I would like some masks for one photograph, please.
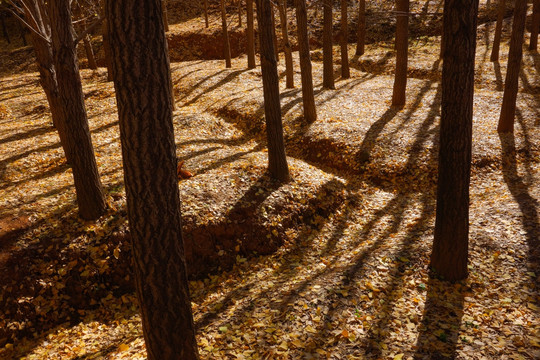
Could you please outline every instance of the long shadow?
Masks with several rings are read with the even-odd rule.
[[[48,127],[41,127],[32,129],[22,133],[18,133],[13,135],[8,136],[4,138],[0,139],[0,145],[6,144],[10,142],[21,140],[29,138],[47,134],[56,130],[51,126],[46,126]]]
[[[221,80],[209,87],[203,92],[202,92],[191,99],[184,104],[184,106],[188,106],[194,103],[200,98],[205,95],[212,92],[212,91],[229,82],[240,75],[241,74],[248,71],[248,69],[241,69],[243,70],[239,70],[233,71],[228,74]],[[210,77],[214,77],[217,75],[215,74]],[[185,99],[186,97],[185,96],[181,99]],[[194,89],[197,87],[195,86],[192,88]]]
[[[207,76],[201,79],[185,93],[183,91],[182,95],[184,95],[177,100],[180,101],[184,100],[194,91],[199,88],[206,82],[222,73],[223,73],[227,70],[223,69],[218,72]],[[194,70],[176,80],[174,82],[175,85],[179,83],[182,78],[186,77],[190,74],[197,71],[198,70]]]

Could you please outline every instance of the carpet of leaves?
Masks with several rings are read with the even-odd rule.
[[[489,62],[491,25],[479,28],[473,138],[473,164],[471,184],[469,279],[453,285],[429,277],[427,268],[433,235],[440,98],[440,69],[437,38],[426,37],[411,44],[407,105],[402,109],[391,109],[393,59],[391,46],[370,45],[365,56],[351,58],[352,78],[336,81],[336,90],[321,90],[321,63],[314,62],[315,90],[319,120],[308,127],[302,120],[299,70],[295,74],[296,89],[285,89],[281,82],[284,129],[293,182],[277,187],[265,176],[266,158],[260,69],[246,70],[246,57],[235,59],[231,70],[218,60],[190,61],[172,64],[176,109],[174,119],[178,156],[195,176],[179,183],[187,238],[209,228],[238,229],[227,237],[239,236],[242,226],[228,222],[233,211],[251,204],[259,231],[260,243],[278,238],[283,245],[271,255],[259,256],[243,249],[243,242],[216,251],[228,261],[217,262],[210,275],[190,281],[193,310],[202,359],[531,359],[540,358],[540,233],[539,207],[540,193],[540,99],[539,54],[525,52],[514,135],[499,136],[496,132],[508,46],[502,45],[500,65]],[[0,359],[144,359],[146,355],[130,269],[122,169],[114,90],[103,69],[81,71],[93,142],[110,209],[98,222],[78,220],[70,170],[64,159],[36,73],[6,74],[0,81]]]

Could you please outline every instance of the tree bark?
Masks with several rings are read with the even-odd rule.
[[[173,131],[169,60],[160,4],[160,0],[147,0],[135,2],[130,0],[111,0],[106,2],[112,57],[112,67],[118,107],[129,225],[134,258],[136,284],[148,360],[194,360],[199,359],[192,316],[181,228],[180,201],[176,175],[176,159],[174,135]]]
[[[238,5],[238,26],[241,27],[242,25],[242,0],[237,0],[238,2],[237,7]]]
[[[92,46],[91,44],[89,35],[87,35],[83,37],[83,41],[86,54],[88,62],[88,65],[90,69],[95,70],[97,69],[97,66]]]
[[[538,47],[538,37],[540,29],[540,0],[533,0],[533,9],[531,29],[531,34],[529,48],[530,51],[536,51]]]
[[[276,29],[276,25],[274,8],[272,2],[271,4],[271,12],[272,32],[272,38],[274,45],[275,57],[277,62],[279,63],[279,50],[277,38]]]
[[[253,4],[253,0],[246,0],[247,22],[247,51],[248,65],[248,69],[252,69],[256,67],[255,56],[255,42],[254,27]]]
[[[348,57],[348,23],[347,4],[348,6],[347,0],[341,0],[341,35],[340,33],[341,39],[340,43],[341,53],[341,77],[345,79],[350,78],[349,62]]]
[[[101,4],[102,16],[104,19],[102,25],[102,39],[105,58],[105,62],[107,69],[107,81],[112,81],[111,61],[110,48],[108,36],[107,31],[108,26],[107,25],[107,19],[105,15],[105,6],[104,4],[106,0],[100,0]]]
[[[323,87],[327,89],[334,89],[335,87],[334,83],[333,60],[333,30],[332,32],[333,18],[332,14],[333,8],[333,0],[323,0]]]
[[[260,51],[264,98],[265,116],[268,145],[268,169],[271,176],[280,181],[285,182],[289,180],[289,173],[285,151],[279,94],[279,81],[277,69],[277,64],[272,37],[272,14],[273,10],[270,0],[257,0],[257,15],[260,44]]]
[[[364,54],[365,50],[365,36],[366,32],[365,27],[365,0],[359,0],[358,5],[358,13],[357,36],[357,45],[355,55],[360,56]]]
[[[500,132],[513,132],[516,106],[516,102],[518,90],[518,83],[522,57],[522,49],[525,26],[527,7],[527,0],[516,0],[514,14],[508,59],[507,71],[506,75],[502,106],[497,131]]]
[[[221,0],[221,9],[222,23],[222,27],[224,46],[224,58],[226,62],[226,68],[231,68],[232,64],[231,63],[231,57],[230,46],[227,27],[227,22],[225,4],[225,0]]]
[[[164,28],[165,32],[168,32],[169,30],[169,25],[167,7],[167,0],[162,0],[162,8],[163,16]]]
[[[297,33],[301,76],[302,90],[302,97],[304,112],[304,118],[308,123],[312,123],[317,120],[317,116],[314,97],[312,74],[312,66],[310,57],[309,40],[307,25],[307,21],[306,0],[295,0],[297,25]]]
[[[397,12],[396,31],[396,62],[395,79],[393,89],[392,102],[392,106],[403,107],[406,101],[407,68],[408,58],[408,24],[409,0],[397,0],[396,7]]]
[[[66,156],[72,168],[80,217],[84,219],[98,219],[105,211],[107,206],[105,200],[94,154],[87,118],[74,41],[74,33],[71,21],[71,11],[68,0],[50,0],[49,5],[49,15],[51,23],[51,33],[54,61],[56,72],[57,87],[59,107],[55,113],[58,117],[56,122]]]
[[[469,194],[472,134],[473,97],[474,91],[474,73],[478,4],[478,0],[446,0],[444,6],[444,35],[446,39],[443,56],[441,115],[439,161],[435,234],[430,266],[436,274],[451,282],[467,278],[469,213]]]
[[[492,49],[490,60],[494,62],[498,61],[499,57],[499,53],[501,37],[502,33],[502,25],[506,8],[505,4],[505,0],[499,0],[498,7],[498,12]]]
[[[291,46],[288,35],[287,16],[286,0],[280,0],[278,6],[279,8],[280,22],[282,34],[284,51],[285,58],[286,74],[286,88],[294,88],[294,74],[292,52]]]

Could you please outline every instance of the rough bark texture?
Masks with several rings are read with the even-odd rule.
[[[226,62],[226,68],[231,68],[231,55],[229,39],[228,35],[227,22],[225,4],[225,0],[221,0],[221,5],[220,3],[221,8],[222,26],[223,37],[224,47],[224,58]]]
[[[444,8],[444,35],[446,39],[443,54],[442,90],[441,111],[440,140],[436,220],[434,242],[431,257],[431,267],[437,274],[450,281],[456,281],[467,277],[469,213],[469,193],[472,135],[473,96],[474,90],[474,63],[475,59],[478,0],[446,0]]]
[[[299,53],[300,68],[301,72],[302,93],[302,97],[304,112],[304,118],[308,123],[312,123],[316,121],[317,117],[314,96],[312,76],[312,67],[310,55],[309,42],[307,23],[307,19],[306,0],[295,0],[297,25],[297,34]]]
[[[519,72],[521,67],[523,39],[524,35],[527,6],[527,0],[516,0],[514,14],[508,59],[507,71],[505,81],[503,100],[501,110],[497,131],[500,132],[513,132],[518,88]]]
[[[293,62],[291,45],[289,40],[288,33],[287,19],[286,8],[286,0],[280,0],[278,5],[279,9],[280,21],[283,43],[285,60],[286,72],[286,88],[294,88],[294,77]]]
[[[128,216],[134,259],[136,285],[147,352],[149,360],[198,360],[198,355],[192,316],[181,228],[179,192],[176,177],[176,159],[173,129],[169,61],[160,0],[133,1],[129,0],[111,0],[106,2],[111,46],[112,67],[118,105]]]
[[[327,89],[334,89],[335,87],[334,83],[333,60],[333,52],[332,48],[333,42],[332,20],[333,4],[333,0],[323,0],[323,87]]]
[[[57,116],[56,123],[63,147],[72,169],[79,211],[79,215],[84,219],[98,219],[105,211],[107,206],[105,200],[95,158],[93,146],[91,140],[79,71],[76,50],[74,43],[74,33],[71,21],[71,9],[67,0],[53,0],[48,3],[50,20],[54,67],[56,71],[57,93],[58,97],[55,103],[58,107],[53,113]]]
[[[499,53],[501,37],[502,33],[502,24],[504,17],[506,5],[505,7],[505,0],[499,0],[498,7],[498,12],[496,24],[494,37],[490,59],[493,62],[498,61],[499,57]]]
[[[268,144],[268,152],[269,172],[272,177],[276,179],[284,182],[289,180],[289,173],[285,151],[279,94],[279,82],[277,68],[277,64],[272,37],[272,6],[269,0],[257,0],[257,14],[260,44],[261,69],[262,71],[266,127]]]
[[[393,89],[392,102],[392,106],[396,106],[401,107],[405,105],[406,97],[407,72],[408,54],[408,22],[409,0],[397,0],[396,6],[397,10],[396,33],[396,62],[395,79]]]
[[[248,69],[252,69],[256,67],[255,56],[255,44],[254,25],[253,4],[253,0],[246,0],[247,21],[247,51],[248,65]]]
[[[90,40],[90,38],[87,34],[83,39],[85,51],[86,53],[89,68],[94,70],[97,69],[97,66],[95,58],[93,49]]]
[[[533,3],[533,9],[531,33],[529,48],[529,50],[534,51],[536,51],[538,47],[538,37],[540,29],[540,0],[534,0]]]
[[[355,55],[360,56],[364,54],[365,50],[365,36],[366,32],[365,27],[365,0],[359,0],[358,5],[358,12],[357,35],[357,45]]]
[[[341,59],[341,78],[350,78],[349,62],[348,57],[348,21],[347,10],[348,0],[341,0],[341,32],[340,37]]]

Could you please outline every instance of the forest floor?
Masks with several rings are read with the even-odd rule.
[[[496,130],[502,98],[508,40],[508,21],[499,64],[488,62],[493,23],[479,26],[473,132],[473,161],[471,183],[469,279],[453,285],[427,276],[435,215],[441,65],[438,59],[440,37],[427,36],[411,41],[407,103],[403,109],[390,108],[393,79],[393,50],[390,43],[371,44],[361,58],[351,56],[352,78],[342,80],[336,63],[336,90],[322,90],[322,63],[313,63],[318,120],[310,125],[303,123],[299,71],[295,73],[295,89],[286,89],[283,75],[280,84],[287,153],[293,181],[280,185],[267,178],[261,78],[260,69],[246,70],[246,56],[233,59],[233,67],[226,70],[222,60],[190,60],[171,64],[177,110],[173,114],[178,155],[195,176],[179,182],[193,308],[202,359],[535,359],[540,357],[540,217],[540,55],[525,51],[514,135],[499,135]],[[77,215],[72,179],[35,72],[5,73],[0,80],[0,309],[0,359],[140,359],[147,357],[132,282],[119,136],[114,89],[103,68],[81,72],[95,152],[111,210],[97,222],[81,221]],[[198,18],[172,25],[170,37],[188,29]],[[314,50],[313,59],[320,59],[320,51]]]

